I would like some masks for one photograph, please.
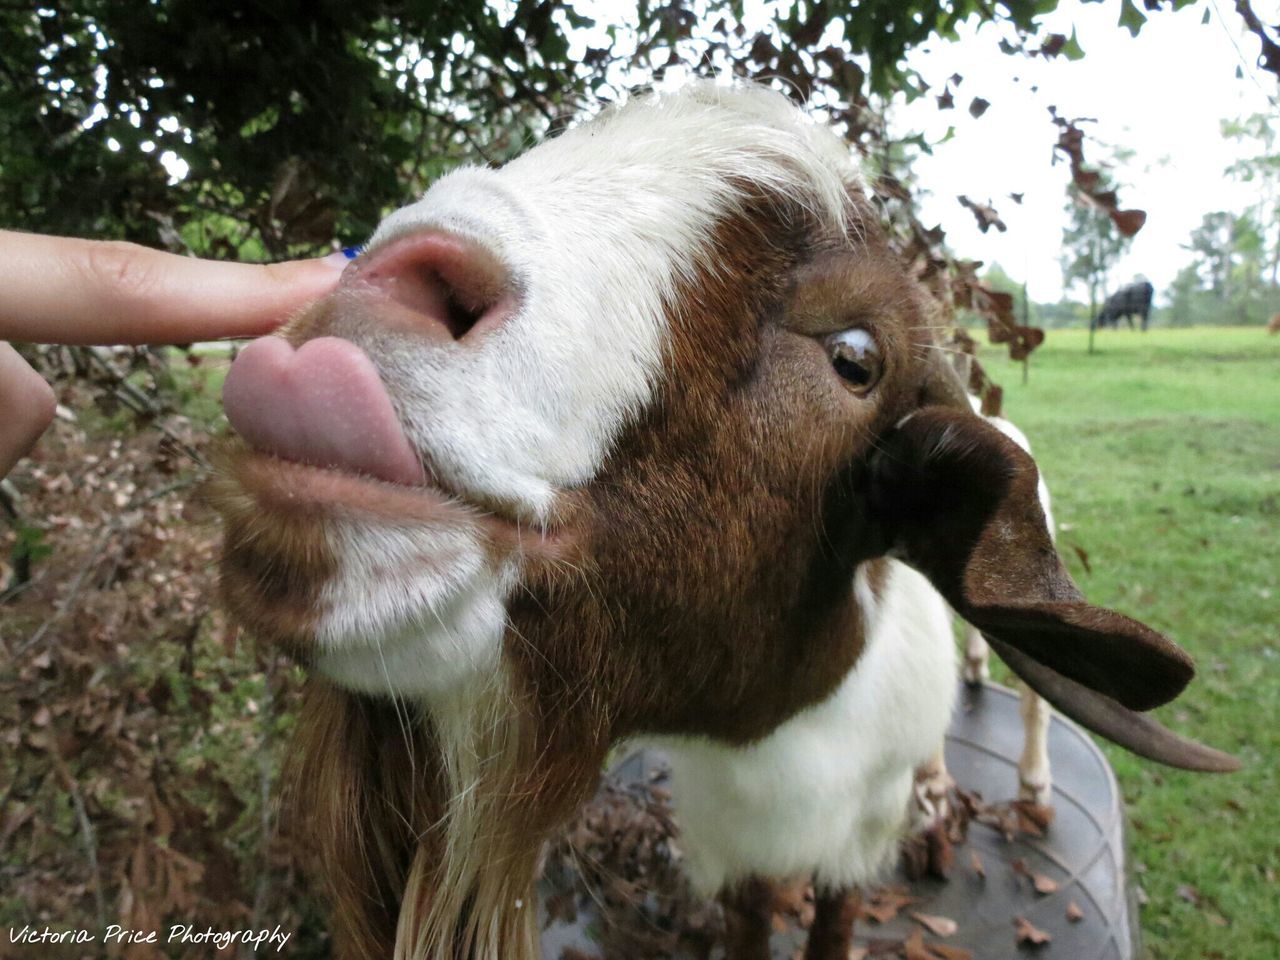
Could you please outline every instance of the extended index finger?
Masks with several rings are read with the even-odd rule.
[[[0,340],[85,344],[179,343],[265,334],[302,306],[332,290],[342,269],[341,257],[267,265],[202,260],[161,252],[129,243],[95,241],[0,231]]]

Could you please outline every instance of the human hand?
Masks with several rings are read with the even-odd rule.
[[[73,344],[167,344],[262,335],[302,306],[332,290],[347,260],[341,253],[313,260],[264,265],[202,260],[170,254],[127,243],[95,241],[0,231],[0,480],[28,452],[53,418],[55,402],[52,389],[4,340]]]

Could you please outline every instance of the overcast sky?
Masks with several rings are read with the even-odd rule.
[[[1120,4],[1066,1],[1045,20],[1045,32],[1075,33],[1087,56],[1079,61],[1031,59],[999,53],[997,28],[968,29],[958,44],[932,43],[909,58],[936,89],[896,112],[897,128],[923,130],[937,141],[953,123],[958,134],[915,165],[917,184],[931,193],[922,208],[926,224],[941,223],[954,250],[964,256],[999,263],[1016,279],[1026,278],[1032,300],[1056,300],[1062,288],[1059,254],[1065,211],[1066,164],[1049,162],[1056,133],[1046,108],[1053,103],[1065,117],[1096,117],[1087,134],[1137,151],[1131,162],[1113,171],[1121,184],[1121,206],[1146,209],[1148,221],[1111,277],[1113,287],[1144,273],[1156,286],[1158,298],[1190,255],[1181,248],[1206,211],[1244,209],[1253,203],[1247,187],[1228,180],[1223,173],[1241,148],[1220,136],[1220,120],[1262,112],[1279,117],[1276,80],[1256,66],[1258,42],[1243,32],[1230,0],[1202,0],[1181,11],[1154,13],[1136,39],[1115,24]],[[980,234],[972,214],[954,200],[959,193],[980,201],[991,199],[1008,225],[1008,232]],[[937,111],[933,96],[953,72],[963,76],[954,111]],[[1280,23],[1280,0],[1255,0],[1253,6],[1263,22]],[[974,95],[991,101],[990,109],[975,121],[966,110]],[[1007,196],[1012,191],[1025,194],[1021,207]],[[1097,145],[1086,144],[1086,158],[1100,154]]]
[[[1266,112],[1280,119],[1280,85],[1256,65],[1259,43],[1245,31],[1231,0],[1201,0],[1178,12],[1154,12],[1136,39],[1117,24],[1120,0],[1089,3],[1063,0],[1056,12],[1044,18],[1041,34],[1075,32],[1086,57],[1077,61],[1009,56],[998,51],[1002,26],[966,27],[957,43],[933,42],[914,52],[909,60],[933,87],[928,95],[894,110],[894,128],[898,133],[923,132],[936,144],[953,124],[957,135],[917,161],[914,171],[917,188],[925,192],[921,211],[927,226],[940,223],[957,255],[1002,265],[1015,279],[1028,281],[1031,299],[1051,302],[1062,295],[1060,249],[1069,175],[1065,162],[1051,163],[1056,133],[1047,109],[1055,104],[1062,116],[1097,118],[1083,127],[1091,137],[1135,151],[1130,162],[1111,171],[1122,185],[1121,206],[1146,209],[1148,221],[1111,277],[1112,288],[1143,274],[1155,284],[1158,298],[1190,256],[1182,247],[1205,213],[1224,209],[1241,211],[1253,204],[1247,186],[1228,180],[1223,173],[1241,148],[1220,136],[1220,120]],[[629,20],[629,0],[577,0],[575,8],[598,21],[594,27],[569,32],[572,55],[583,56],[588,46],[609,46],[606,25]],[[956,203],[959,193],[979,202],[993,201],[1009,230],[980,233],[971,212]],[[752,33],[765,27],[771,11],[789,0],[745,0],[744,23]],[[939,112],[934,98],[951,74],[962,75],[953,110]],[[1280,0],[1252,0],[1263,23],[1280,23]],[[161,159],[176,179],[186,175],[186,164],[171,154]],[[978,120],[969,115],[967,105],[978,95],[992,104]],[[614,78],[623,87],[647,79],[638,73]],[[615,43],[634,46],[634,36],[622,29]],[[1104,151],[1087,142],[1086,158],[1098,158]],[[515,0],[495,0],[511,16]],[[1010,193],[1024,194],[1021,206],[1009,198]],[[683,71],[672,70],[668,79],[676,82]]]

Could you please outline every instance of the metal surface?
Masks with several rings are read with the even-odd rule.
[[[958,848],[949,881],[923,880],[910,884],[901,876],[889,881],[909,885],[911,895],[922,899],[883,926],[860,921],[855,932],[857,942],[904,938],[920,927],[908,917],[911,911],[948,917],[958,922],[959,930],[945,939],[927,935],[926,939],[972,950],[974,960],[1010,960],[1032,956],[1070,960],[1129,960],[1140,952],[1126,881],[1122,805],[1112,771],[1096,745],[1077,726],[1055,715],[1049,730],[1049,750],[1053,771],[1055,820],[1045,837],[1019,836],[1009,842],[993,828],[971,823],[967,842]],[[1017,784],[1016,762],[1023,743],[1017,693],[990,683],[976,691],[962,690],[945,747],[949,771],[963,789],[981,793],[989,801],[1014,796]],[[577,957],[602,957],[596,938],[602,919],[588,897],[574,923],[544,920],[543,951],[544,960],[559,960],[566,947],[579,951]],[[613,772],[623,779],[651,784],[662,772],[662,756],[645,750],[628,758]],[[806,931],[792,925],[775,933],[772,944],[774,958],[785,960],[803,946]],[[1033,949],[1017,946],[1013,919],[1020,915],[1053,937],[1051,942]],[[1057,891],[1041,896],[1011,865],[1021,859],[1029,872],[1048,877],[1057,883]],[[985,879],[973,873],[970,854],[976,852],[983,862]],[[1077,904],[1084,916],[1073,923],[1066,915],[1069,903]],[[623,957],[615,946],[608,957]]]

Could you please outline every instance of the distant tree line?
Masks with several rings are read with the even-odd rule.
[[[1167,288],[1158,292],[1152,323],[1167,326],[1264,324],[1280,311],[1280,141],[1271,118],[1256,113],[1242,120],[1222,121],[1222,136],[1239,144],[1242,157],[1227,168],[1224,175],[1248,185],[1255,201],[1243,211],[1210,210],[1182,245],[1191,257]],[[1110,215],[1082,197],[1074,184],[1067,187],[1068,221],[1063,230],[1061,265],[1065,296],[1057,303],[1032,301],[1023,307],[1023,286],[998,264],[992,264],[981,277],[987,286],[1013,295],[1019,311],[1026,310],[1026,323],[1040,328],[1086,326],[1108,296],[1132,278],[1115,276],[1115,265],[1131,244],[1131,238],[1117,229]],[[1099,171],[1103,189],[1114,189],[1112,170],[1132,158],[1132,151],[1113,147]]]
[[[1168,290],[1167,322],[1173,325],[1225,323],[1236,324],[1264,323],[1280,311],[1280,142],[1273,117],[1255,114],[1242,120],[1222,122],[1223,136],[1239,144],[1243,155],[1225,171],[1228,177],[1248,185],[1256,201],[1244,211],[1215,211],[1207,213],[1184,246],[1193,254],[1192,262],[1180,271]]]

